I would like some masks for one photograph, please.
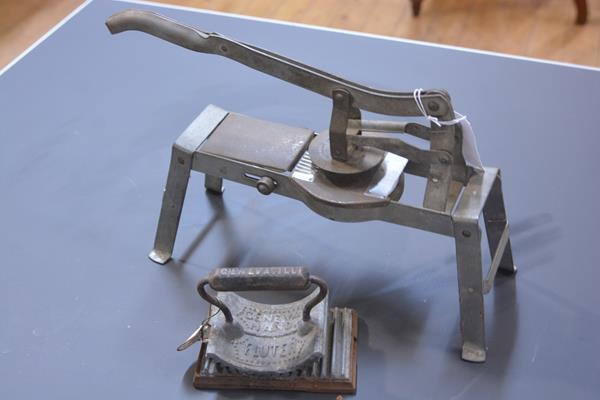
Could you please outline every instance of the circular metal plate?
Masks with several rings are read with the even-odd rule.
[[[328,130],[316,136],[311,142],[308,149],[312,162],[316,167],[335,177],[350,177],[372,171],[382,163],[386,152],[372,147],[356,148],[349,149],[347,161],[339,161],[332,158],[330,151],[330,144]]]

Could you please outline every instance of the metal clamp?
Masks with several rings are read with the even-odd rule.
[[[227,323],[233,323],[233,316],[228,307],[220,300],[206,292],[205,288],[206,284],[216,291],[233,291],[280,290],[306,290],[312,282],[320,288],[319,293],[311,301],[307,302],[303,310],[302,318],[304,322],[310,321],[310,311],[324,299],[328,291],[326,283],[319,276],[311,275],[305,267],[256,267],[254,268],[217,268],[206,278],[199,281],[197,289],[201,297],[221,310]]]

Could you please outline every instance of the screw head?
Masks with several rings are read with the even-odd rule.
[[[256,186],[257,190],[263,195],[267,195],[271,194],[274,190],[276,186],[276,183],[272,178],[268,177],[262,177],[257,181]]]
[[[431,101],[427,103],[427,105],[428,109],[435,112],[439,110],[440,108],[439,104],[438,103],[434,101]]]

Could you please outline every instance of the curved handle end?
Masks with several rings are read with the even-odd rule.
[[[132,21],[139,19],[140,16],[140,12],[132,9],[122,11],[118,12],[110,16],[105,22],[105,24],[111,34],[115,34],[120,33],[124,31],[132,29],[131,24]]]
[[[114,14],[107,19],[105,23],[109,31],[113,34],[131,30],[143,32],[188,49],[199,52],[210,53],[214,51],[209,42],[210,35],[204,32],[175,21],[169,18],[150,11],[129,9]]]

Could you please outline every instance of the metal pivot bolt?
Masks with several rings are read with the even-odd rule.
[[[259,179],[256,184],[256,187],[259,192],[264,195],[268,195],[270,194],[275,190],[276,186],[276,181],[271,178],[266,176]]]

